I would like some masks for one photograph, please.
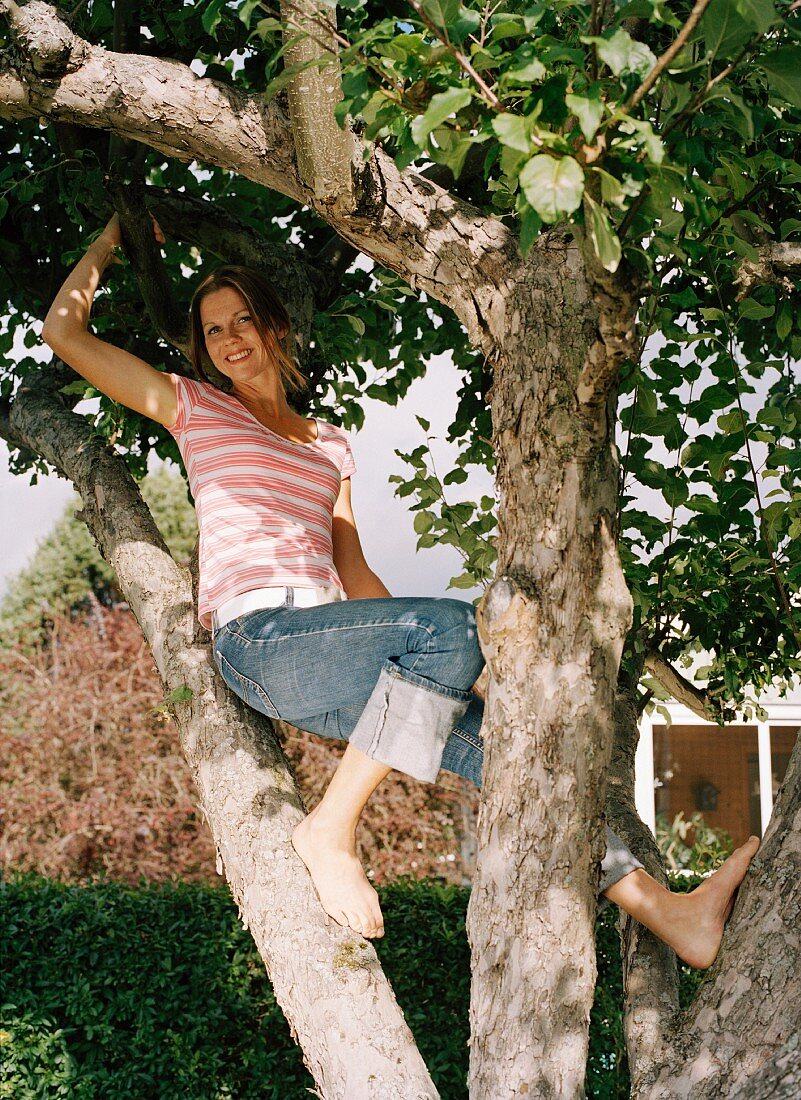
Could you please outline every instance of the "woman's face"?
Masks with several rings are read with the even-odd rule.
[[[264,344],[257,330],[245,301],[239,291],[231,287],[223,287],[206,295],[200,303],[200,315],[207,351],[216,369],[236,383],[249,382],[266,370],[275,370],[273,358]]]

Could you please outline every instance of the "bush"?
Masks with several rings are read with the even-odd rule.
[[[249,935],[243,930],[228,892],[222,888],[185,884],[128,886],[109,882],[77,887],[25,876],[0,885],[0,918],[4,932],[4,953],[0,991],[0,1097],[21,1100],[113,1098],[119,1100],[303,1100],[312,1086]],[[464,927],[468,891],[460,887],[408,880],[380,889],[388,933],[377,950],[443,1100],[464,1100],[466,1089],[470,957]],[[599,981],[592,1021],[587,1095],[605,1099],[629,1096],[621,1017],[622,993],[614,909],[609,909],[600,917],[598,933]]]

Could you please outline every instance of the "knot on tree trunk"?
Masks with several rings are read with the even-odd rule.
[[[513,569],[494,580],[487,590],[477,611],[477,626],[483,652],[492,674],[497,677],[499,670],[494,666],[505,639],[518,636],[521,616],[530,621],[533,604],[539,602],[536,588],[532,577],[521,569]]]
[[[52,6],[39,0],[33,0],[22,7],[10,0],[4,6],[16,44],[39,77],[46,80],[56,80],[80,67],[85,57],[85,44],[74,35],[65,22],[54,19]]]

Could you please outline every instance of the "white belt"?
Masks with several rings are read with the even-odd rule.
[[[238,595],[220,605],[212,614],[213,630],[218,630],[232,620],[250,612],[283,605],[288,599],[289,592],[293,593],[292,607],[309,607],[342,600],[342,592],[335,586],[327,586],[307,587],[284,586],[257,588]]]

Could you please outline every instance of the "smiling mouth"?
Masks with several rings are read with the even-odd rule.
[[[243,360],[251,355],[251,349],[245,349],[245,350],[235,353],[226,357],[226,361],[230,363],[235,363]]]

